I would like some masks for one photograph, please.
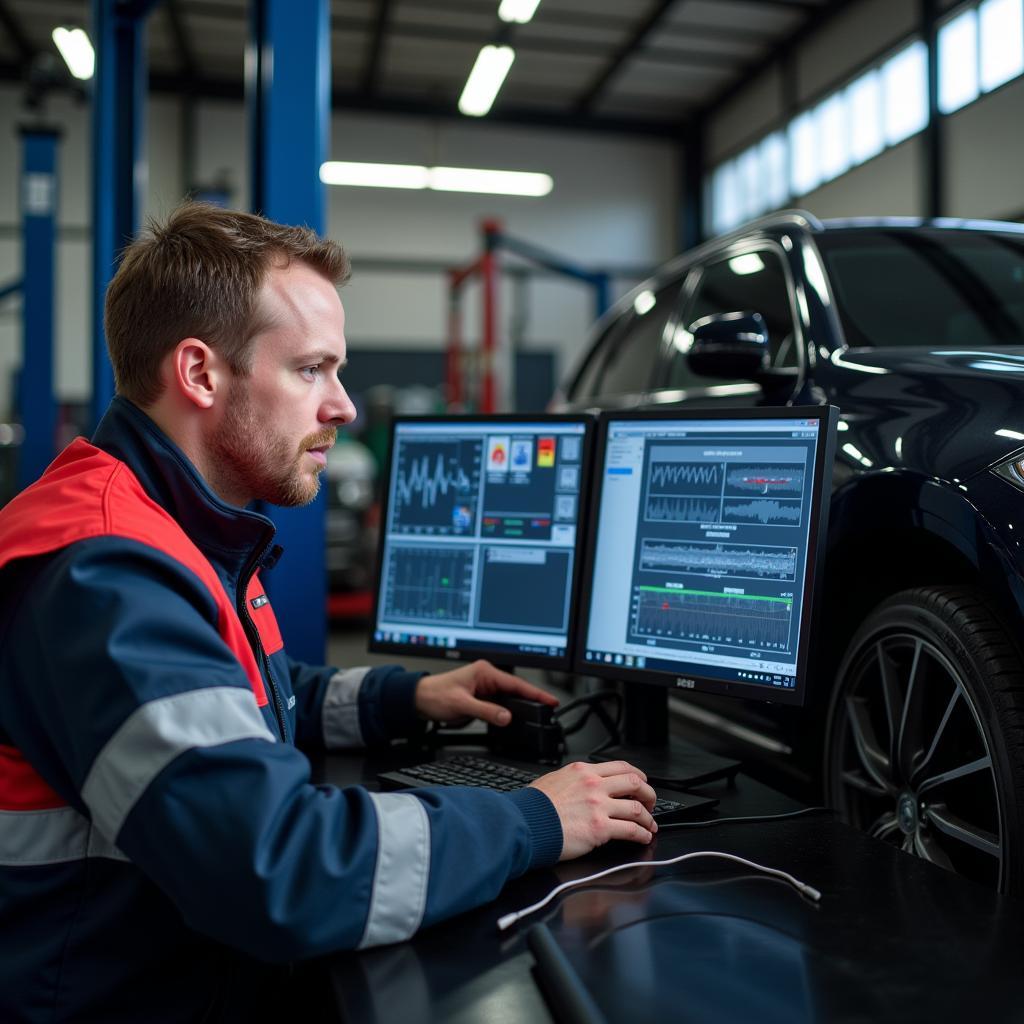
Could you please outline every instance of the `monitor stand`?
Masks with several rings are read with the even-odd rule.
[[[669,736],[668,688],[627,682],[624,686],[623,744],[604,749],[591,757],[596,761],[625,760],[642,770],[653,784],[683,789],[723,779],[732,783],[741,766],[739,761],[707,752],[695,745]]]

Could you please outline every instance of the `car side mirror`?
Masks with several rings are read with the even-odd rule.
[[[752,311],[737,311],[709,315],[694,322],[689,329],[693,339],[688,355],[689,366],[696,374],[723,379],[748,379],[757,377],[770,367],[770,356],[768,330],[762,315]]]

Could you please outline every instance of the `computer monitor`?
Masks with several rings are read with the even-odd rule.
[[[798,705],[804,703],[815,589],[820,572],[838,411],[831,407],[769,408],[602,414],[597,431],[592,521],[581,588],[582,602],[575,666],[579,673],[627,681],[626,745],[655,746],[667,741],[667,692],[698,691]]]
[[[486,657],[498,664],[570,669],[579,571],[593,421],[589,416],[535,415],[400,417],[393,422],[382,516],[371,650],[452,659]]]

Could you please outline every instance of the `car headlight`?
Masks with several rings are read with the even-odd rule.
[[[1018,453],[1009,459],[991,468],[992,472],[1006,480],[1021,490],[1024,490],[1024,453]]]

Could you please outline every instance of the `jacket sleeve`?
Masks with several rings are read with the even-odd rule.
[[[558,859],[563,841],[558,818],[548,798],[533,788],[510,794],[468,789],[389,794],[311,785],[306,757],[270,733],[243,671],[216,631],[216,607],[198,579],[169,558],[135,542],[107,538],[77,544],[44,563],[24,594],[4,646],[0,671],[5,691],[4,728],[42,777],[168,896],[191,928],[260,958],[279,961],[403,940],[420,927],[493,898],[509,878]]]
[[[417,715],[415,708],[415,689],[424,672],[407,672],[398,666],[360,667],[343,670],[313,667],[288,658],[291,686],[296,698],[296,741],[301,749],[309,751],[334,750],[380,745],[397,738],[411,738],[423,732],[425,724]]]

